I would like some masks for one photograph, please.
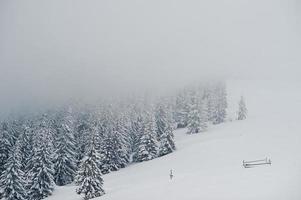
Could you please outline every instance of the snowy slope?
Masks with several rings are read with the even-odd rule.
[[[301,126],[300,122],[301,104],[301,83],[293,83],[261,81],[232,81],[228,83],[229,103],[229,119],[233,117],[237,108],[237,103],[241,94],[245,96],[246,102],[249,112],[249,118],[244,121],[235,121],[212,127],[205,133],[194,135],[185,135],[185,129],[176,131],[177,151],[172,154],[147,162],[132,165],[119,171],[104,176],[106,195],[99,198],[105,200],[153,200],[157,199],[186,200],[237,200],[266,199],[281,200],[285,199],[296,200],[301,200]],[[46,200],[78,200],[82,198],[75,193],[75,185],[57,187],[53,195]],[[260,159],[270,157],[273,165],[248,169],[242,168],[242,160]],[[173,180],[169,179],[169,169],[173,169],[175,176]]]

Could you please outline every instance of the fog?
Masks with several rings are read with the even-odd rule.
[[[46,1],[36,0],[21,1],[0,0],[0,110],[1,114],[20,109],[61,103],[72,99],[91,100],[118,94],[129,94],[139,91],[161,91],[181,86],[195,81],[213,79],[265,79],[298,80],[301,72],[301,24],[301,6],[298,0],[191,0],[182,1],[178,0],[126,0],[50,0]]]

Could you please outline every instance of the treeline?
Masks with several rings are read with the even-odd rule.
[[[77,194],[83,194],[87,200],[104,194],[102,175],[125,167],[131,163],[147,161],[170,153],[176,150],[173,132],[174,129],[187,127],[187,133],[192,134],[206,131],[209,124],[218,124],[225,121],[227,104],[225,83],[215,83],[213,84],[204,84],[185,88],[173,95],[152,99],[146,97],[142,98],[133,98],[126,100],[104,102],[99,106],[80,107],[76,106],[67,106],[60,109],[55,109],[38,115],[12,119],[1,122],[0,131],[0,198],[7,200],[40,200],[52,194],[55,185],[61,186],[74,182],[78,185]]]

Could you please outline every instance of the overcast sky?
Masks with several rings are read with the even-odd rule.
[[[293,79],[298,80],[301,73],[301,6],[298,0],[80,0],[19,0],[0,0],[0,110],[4,112],[24,106],[60,102],[67,99],[86,97],[93,98],[120,92],[126,93],[134,90],[167,87],[184,84],[194,81],[213,78],[240,79]]]

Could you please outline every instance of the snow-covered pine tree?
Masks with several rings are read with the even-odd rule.
[[[215,103],[215,97],[213,91],[209,89],[208,89],[206,90],[205,91],[205,100],[206,101],[202,102],[207,104],[206,108],[207,106],[208,116],[208,122],[212,122],[213,124],[214,119]]]
[[[239,120],[243,120],[246,119],[247,115],[247,110],[244,98],[242,95],[241,98],[239,102],[239,107],[237,115],[238,115],[237,119]]]
[[[117,149],[117,153],[120,161],[120,168],[123,168],[129,163],[130,159],[130,143],[128,135],[128,127],[125,121],[125,116],[120,116],[117,120],[116,124],[114,128],[114,133],[115,131],[116,138],[120,144],[120,148]]]
[[[200,114],[200,132],[203,132],[207,130],[208,126],[208,107],[207,107],[208,105],[206,99],[204,99],[204,100],[200,102],[200,112],[199,110]]]
[[[139,162],[146,161],[156,158],[158,153],[158,142],[156,138],[157,133],[156,132],[156,125],[155,118],[153,112],[147,112],[147,113],[143,121],[144,121],[143,129],[143,133],[139,139],[139,143],[138,145],[137,152],[135,152],[134,159],[135,157],[135,162]]]
[[[68,125],[67,123],[63,123],[60,128],[59,131],[58,135],[56,151],[56,155],[54,163],[54,167],[55,171],[54,178],[56,184],[60,186],[65,185],[72,182],[74,178],[76,171],[76,160],[75,143],[74,136],[72,130]]]
[[[190,134],[199,133],[201,130],[201,116],[199,112],[199,107],[196,100],[195,96],[192,96],[191,102],[189,107],[188,120],[188,126],[187,124],[188,132],[186,133]]]
[[[212,123],[215,124],[223,123],[225,121],[226,117],[227,99],[226,88],[225,83],[220,83],[215,87],[214,92],[214,107],[212,119]]]
[[[33,127],[31,126],[31,122],[29,122],[23,126],[23,131],[20,135],[18,139],[18,141],[20,144],[20,157],[21,169],[26,175],[29,170],[27,167],[29,164],[33,156],[34,151],[33,146]]]
[[[7,124],[8,126],[8,131],[13,137],[12,136],[13,140],[13,143],[15,143],[20,134],[23,132],[23,120],[22,118],[18,118],[16,119],[15,119],[11,121]]]
[[[156,119],[157,131],[157,135],[159,143],[159,153],[158,151],[159,156],[163,156],[172,152],[176,149],[174,139],[173,130],[171,120],[170,122],[171,117],[167,116],[169,115],[167,106],[163,104],[159,104],[156,110]]]
[[[143,114],[140,103],[134,102],[132,104],[128,106],[128,115],[129,125],[128,129],[129,141],[131,157],[130,156],[130,161],[133,161],[135,158],[133,156],[136,151],[138,147],[139,141],[139,139],[143,131],[143,119],[142,114]]]
[[[189,110],[188,96],[188,92],[185,90],[179,93],[176,98],[176,102],[174,116],[175,121],[177,124],[177,128],[181,128],[186,127],[188,122],[187,123]]]
[[[80,115],[78,119],[76,124],[75,139],[77,149],[76,156],[77,163],[80,163],[86,152],[86,149],[89,144],[89,143],[91,136],[92,129],[91,120],[92,117],[90,113],[87,113],[90,111],[85,111],[87,112],[80,113]]]
[[[113,134],[112,133],[108,133],[103,140],[101,144],[100,153],[100,163],[99,167],[102,173],[105,174],[109,173],[109,172],[118,170],[119,166],[118,163],[118,156],[116,150],[113,148],[116,146],[115,141],[113,138]]]
[[[21,169],[22,166],[20,162],[20,146],[17,141],[17,143],[10,153],[10,155],[5,165],[4,166],[5,169],[0,177],[0,199],[7,200],[27,200],[26,191],[24,187],[25,184],[23,171]]]
[[[54,174],[52,158],[53,159],[51,152],[53,151],[52,146],[52,141],[51,131],[44,116],[42,120],[40,121],[39,125],[35,131],[34,150],[34,156],[31,162],[32,167],[28,174],[27,180],[29,180],[28,185],[28,191],[29,189],[28,195],[30,200],[40,200],[49,196],[52,194],[54,187],[54,179],[53,174]]]
[[[99,169],[100,167],[102,173],[104,174],[108,173],[112,171],[115,171],[121,168],[122,163],[121,158],[120,159],[118,152],[123,149],[122,148],[122,147],[116,127],[115,128],[114,117],[113,112],[111,106],[108,106],[108,108],[104,110],[103,115],[104,116],[102,129],[103,133],[101,140],[95,141],[99,143],[100,162]],[[93,129],[93,135],[98,135],[96,128],[94,131]]]
[[[84,199],[86,200],[97,197],[101,196],[106,193],[105,192],[103,188],[103,182],[101,170],[97,167],[100,165],[98,162],[100,158],[97,151],[96,152],[94,141],[91,141],[91,144],[86,156],[82,159],[77,175],[75,180],[77,185],[80,186],[75,191],[79,194],[84,194]]]
[[[178,127],[178,125],[175,118],[176,109],[175,106],[176,106],[174,100],[174,98],[173,97],[169,97],[171,98],[167,100],[167,104],[166,105],[168,112],[168,121],[170,122],[172,130],[176,130]]]
[[[201,116],[203,120],[203,121],[207,122],[207,124],[209,123],[210,119],[210,113],[209,109],[210,110],[209,106],[210,106],[208,102],[209,101],[207,97],[204,97],[201,102],[200,110]]]
[[[0,130],[0,167],[0,174],[5,170],[5,166],[4,168],[6,162],[9,157],[10,152],[14,145],[14,143],[15,139],[13,134],[9,132],[8,124],[5,122],[4,121],[1,125]]]
[[[138,150],[138,146],[139,146],[140,139],[143,133],[143,121],[142,117],[140,113],[138,115],[137,112],[135,116],[134,114],[131,118],[131,120],[130,135],[129,133],[130,139],[130,144],[132,155],[132,161],[135,161],[136,163],[135,152],[139,151]]]
[[[104,174],[108,173],[112,171],[115,171],[121,168],[125,167],[128,162],[128,157],[125,150],[122,142],[120,132],[118,132],[117,127],[110,127],[112,128],[108,129],[101,143],[100,152],[100,162],[99,169],[100,167],[102,173]]]

